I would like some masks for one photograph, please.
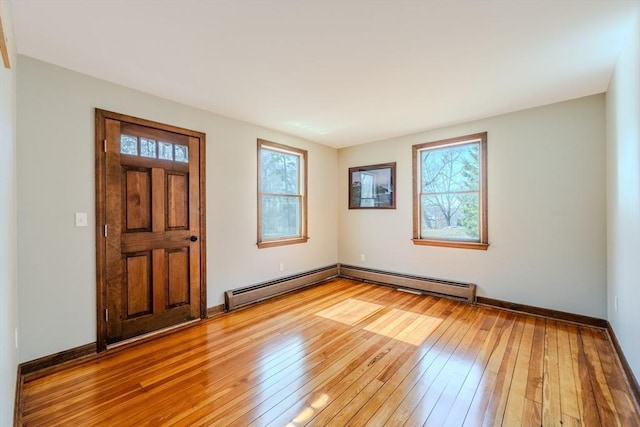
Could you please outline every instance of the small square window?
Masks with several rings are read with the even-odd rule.
[[[121,137],[121,147],[120,151],[122,154],[133,155],[138,155],[138,137],[122,134]]]
[[[145,157],[156,158],[156,142],[157,141],[145,138],[140,138],[140,156]]]
[[[179,145],[175,144],[175,161],[180,162],[188,163],[188,148],[187,146]]]
[[[160,159],[169,160],[174,160],[173,153],[173,144],[165,142],[160,142],[158,143],[159,149],[159,154],[158,158]]]

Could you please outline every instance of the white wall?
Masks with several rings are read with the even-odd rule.
[[[13,426],[13,415],[18,353],[15,344],[14,334],[18,324],[17,235],[17,215],[16,189],[17,183],[16,158],[16,58],[11,16],[10,3],[2,1],[2,21],[9,48],[12,65],[12,70],[5,69],[0,60],[0,426]]]
[[[26,57],[20,56],[18,75],[18,159],[19,181],[18,189],[20,318],[22,341],[19,359],[25,361],[96,341],[95,311],[94,108],[100,108],[192,129],[206,133],[207,179],[207,303],[211,306],[223,303],[223,291],[230,289],[337,263],[337,202],[335,197],[337,150],[148,95]],[[256,138],[261,138],[309,150],[309,243],[263,249],[256,248]],[[88,212],[91,226],[86,228],[74,228],[74,212]],[[285,272],[279,272],[279,262],[285,263]]]
[[[607,159],[608,255],[608,317],[625,355],[634,372],[636,378],[640,378],[640,311],[637,306],[640,299],[640,15],[636,15],[632,32],[618,62],[607,93]],[[617,297],[618,309],[614,306]]]
[[[603,94],[588,97],[450,127],[339,150],[339,256],[342,263],[451,280],[477,283],[479,295],[525,304],[604,318],[606,313],[605,160],[605,100]],[[412,245],[412,144],[488,131],[488,192],[489,250],[484,251]],[[347,205],[347,175],[349,167],[397,161],[397,210],[348,210]],[[360,254],[366,255],[366,262],[360,262]]]

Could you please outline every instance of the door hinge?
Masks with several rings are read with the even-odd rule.
[[[108,309],[105,309],[105,322],[108,322],[109,318],[109,316]]]
[[[104,237],[107,237],[108,235],[108,227],[106,223],[104,226]]]
[[[107,150],[107,140],[105,140],[107,139],[103,140],[103,149],[106,154]]]

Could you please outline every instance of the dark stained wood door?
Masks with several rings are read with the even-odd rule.
[[[98,347],[102,349],[107,345],[203,317],[205,312],[203,283],[204,193],[203,182],[204,166],[200,157],[203,152],[204,135],[198,133],[97,110],[97,131],[102,142],[101,164],[97,164],[101,177],[97,177],[99,197],[98,209],[102,227],[98,251],[99,262],[98,295]]]

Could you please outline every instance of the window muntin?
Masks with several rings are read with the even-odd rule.
[[[306,179],[307,151],[259,139],[258,144],[258,248],[305,242],[308,240],[306,229]]]
[[[487,133],[483,133],[422,144],[413,145],[414,199],[414,244],[457,247],[479,249],[487,249],[488,243],[487,222],[486,159]]]

